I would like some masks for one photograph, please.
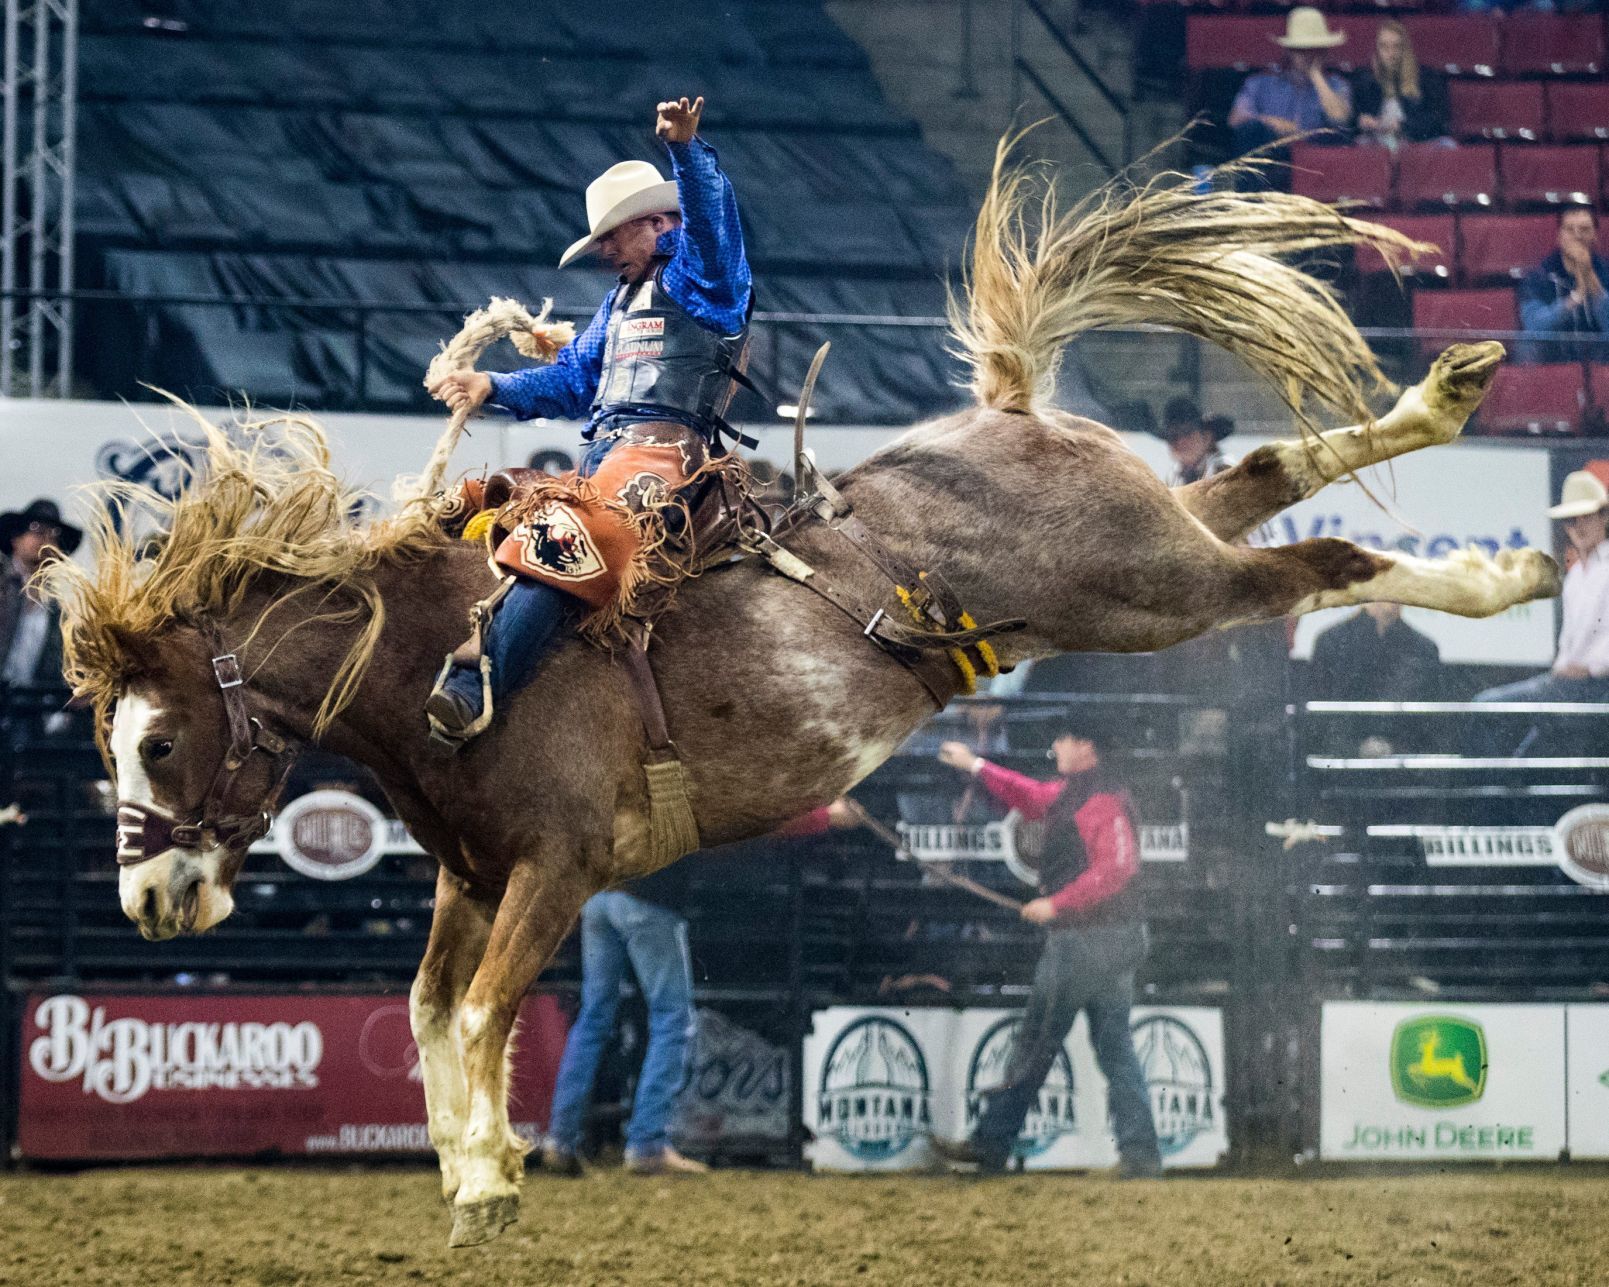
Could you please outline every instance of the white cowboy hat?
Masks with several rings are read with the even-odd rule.
[[[626,223],[650,214],[679,211],[678,187],[674,181],[667,181],[652,164],[642,161],[624,161],[611,167],[589,185],[586,191],[586,203],[590,232],[569,247],[559,261],[559,267],[565,267],[592,248],[601,237]]]
[[[1288,14],[1286,33],[1282,36],[1270,37],[1287,49],[1308,49],[1331,48],[1345,43],[1348,38],[1346,32],[1329,30],[1324,16],[1318,9],[1308,6],[1293,8]]]
[[[1609,504],[1609,492],[1602,481],[1590,472],[1584,470],[1570,473],[1563,482],[1560,503],[1548,510],[1548,516],[1553,519],[1565,519],[1589,515],[1597,512]]]

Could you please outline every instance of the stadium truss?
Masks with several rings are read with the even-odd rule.
[[[0,236],[4,254],[0,264],[0,396],[68,396],[72,382],[74,197],[77,84],[78,0],[7,0],[5,12],[3,86],[3,168],[0,172]]]

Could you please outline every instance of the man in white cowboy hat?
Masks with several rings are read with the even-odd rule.
[[[1272,38],[1286,51],[1280,69],[1254,73],[1246,79],[1235,99],[1228,118],[1237,156],[1294,136],[1315,131],[1344,131],[1352,116],[1351,87],[1344,77],[1324,69],[1322,51],[1345,43],[1346,33],[1329,29],[1323,15],[1315,8],[1303,6],[1290,10],[1285,35]],[[1265,152],[1273,160],[1288,160],[1288,151],[1282,148]],[[1344,142],[1343,134],[1321,135],[1314,141]],[[1265,182],[1277,181],[1280,176],[1271,174]]]
[[[1596,474],[1582,469],[1566,476],[1559,504],[1547,510],[1549,517],[1561,522],[1575,558],[1564,579],[1562,599],[1563,620],[1555,660],[1549,672],[1479,693],[1476,701],[1550,701],[1609,702],[1609,540],[1605,540],[1609,516],[1609,492]]]
[[[647,161],[621,161],[589,185],[585,196],[589,231],[564,252],[560,267],[594,254],[618,272],[620,280],[588,326],[547,365],[499,375],[461,369],[435,382],[429,391],[455,411],[490,404],[521,418],[584,418],[587,446],[576,474],[563,479],[563,495],[536,492],[496,550],[495,561],[512,579],[487,606],[494,614],[478,645],[461,648],[427,702],[427,714],[438,737],[459,743],[487,726],[495,703],[524,680],[567,611],[578,606],[599,614],[620,613],[639,577],[644,535],[628,514],[663,501],[722,450],[723,415],[741,376],[753,295],[735,197],[713,149],[696,135],[705,100],[683,98],[658,103],[656,132],[669,151],[674,177],[668,181]],[[478,650],[491,660],[484,685]]]

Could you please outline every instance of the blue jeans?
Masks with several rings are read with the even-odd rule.
[[[1010,1155],[1030,1108],[1081,1008],[1088,1013],[1095,1060],[1108,1083],[1109,1108],[1118,1150],[1124,1162],[1138,1166],[1160,1166],[1160,1153],[1145,1078],[1134,1049],[1130,1028],[1135,972],[1147,951],[1147,934],[1143,924],[1129,923],[1106,926],[1069,927],[1052,930],[1037,966],[1028,1004],[1000,1087],[990,1093],[971,1140],[984,1165],[1002,1168]]]
[[[621,987],[630,968],[648,1006],[648,1039],[626,1138],[628,1156],[653,1156],[669,1144],[668,1128],[677,1097],[685,1082],[689,1050],[696,1026],[686,920],[674,912],[620,891],[607,891],[589,898],[581,914],[582,977],[580,1010],[568,1036],[555,1087],[549,1143],[558,1152],[575,1153],[581,1141],[584,1120],[599,1062],[612,1033]]]

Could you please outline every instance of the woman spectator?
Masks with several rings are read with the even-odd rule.
[[[1404,25],[1393,19],[1383,22],[1377,32],[1375,52],[1371,64],[1355,73],[1352,88],[1352,100],[1356,113],[1355,130],[1357,141],[1395,148],[1404,143],[1445,139],[1448,144],[1448,99],[1445,80],[1434,70],[1421,68]]]

